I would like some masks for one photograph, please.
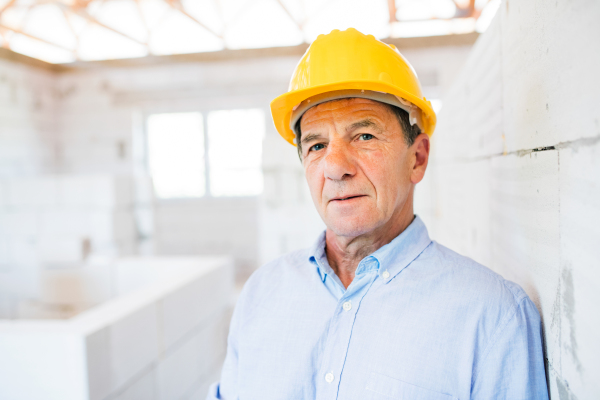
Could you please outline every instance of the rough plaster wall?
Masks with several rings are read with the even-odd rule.
[[[36,68],[5,60],[0,60],[0,176],[32,175],[47,172],[52,172],[56,155],[55,127],[56,121],[55,117],[56,105],[58,98],[55,82],[51,73]]]
[[[549,386],[552,399],[597,399],[600,395],[600,367],[597,361],[600,356],[600,282],[598,232],[600,212],[600,52],[598,48],[600,5],[598,1],[536,0],[518,1],[504,1],[493,23],[477,42],[461,74],[446,97],[433,140],[433,153],[429,171],[420,191],[421,211],[434,239],[480,262],[521,285],[537,305],[543,320]]]

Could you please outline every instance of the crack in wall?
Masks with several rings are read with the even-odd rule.
[[[521,157],[538,152],[563,150],[564,149],[572,149],[577,151],[581,148],[594,146],[600,142],[600,135],[584,138],[582,138],[570,141],[560,142],[557,144],[550,146],[545,146],[528,149],[510,151],[508,152],[496,153],[484,156],[470,157],[464,157],[441,159],[435,160],[433,164],[446,164],[456,162],[475,162],[492,159],[498,157],[502,157],[514,155]]]

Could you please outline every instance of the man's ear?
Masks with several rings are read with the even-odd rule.
[[[428,163],[429,156],[430,150],[430,140],[428,135],[422,132],[415,140],[411,148],[414,153],[414,162],[413,167],[411,173],[411,181],[414,185],[418,183],[423,179]]]

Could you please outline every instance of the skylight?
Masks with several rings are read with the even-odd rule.
[[[485,30],[499,5],[499,0],[0,0],[0,46],[52,63],[66,63],[78,60],[84,61],[214,51],[225,49],[236,49],[290,46],[311,42],[320,34],[352,27],[378,38],[444,35]]]

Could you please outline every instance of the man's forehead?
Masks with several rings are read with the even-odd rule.
[[[337,115],[342,115],[350,113],[369,113],[376,117],[378,116],[383,117],[389,113],[389,107],[382,103],[374,100],[362,98],[347,98],[343,99],[338,99],[325,102],[311,108],[302,116],[302,124],[314,122],[332,114]]]

